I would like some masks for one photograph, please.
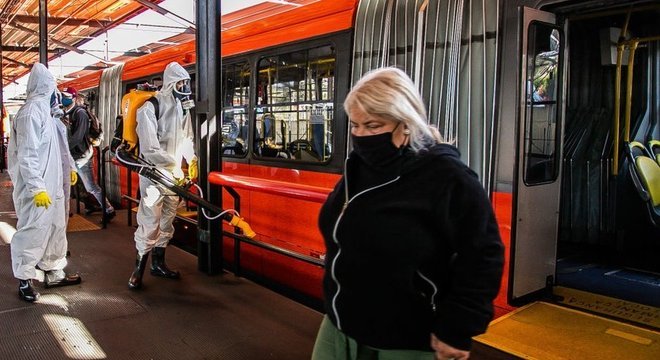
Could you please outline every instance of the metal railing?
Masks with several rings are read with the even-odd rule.
[[[234,187],[245,189],[320,203],[324,201],[331,189],[317,187],[305,185],[287,183],[264,179],[250,178],[242,176],[235,176],[216,173],[210,173],[209,182],[222,186],[233,199],[235,210],[240,213],[240,196]],[[316,257],[303,254],[268,243],[247,237],[239,233],[239,229],[235,226],[235,232],[223,230],[222,235],[234,239],[234,258],[233,269],[235,276],[241,276],[241,244],[245,243],[259,248],[317,266],[324,267],[324,260]],[[127,193],[120,197],[134,204],[139,204],[139,198],[132,197],[132,171],[127,169]],[[101,157],[104,166],[100,166],[100,174],[105,184],[105,153],[109,150],[106,146]],[[199,225],[197,220],[177,214],[176,218],[195,226]],[[127,212],[127,220],[128,226],[132,226],[132,212],[129,208]],[[102,189],[105,195],[105,185]]]

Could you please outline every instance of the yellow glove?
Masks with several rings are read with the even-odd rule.
[[[33,201],[34,199],[34,204],[38,207],[44,207],[48,208],[51,203],[52,203],[51,199],[46,191],[41,191],[34,196]]]
[[[194,180],[198,178],[198,164],[197,159],[196,157],[191,160],[191,161],[188,168],[188,175],[191,180]]]
[[[172,177],[176,185],[180,186],[184,186],[182,185],[185,184],[185,176],[183,172],[180,167],[175,167],[172,171]]]
[[[172,175],[175,180],[178,180],[184,178],[185,176],[183,172],[180,167],[175,167],[172,171]]]
[[[71,186],[76,185],[78,178],[77,172],[75,171],[71,171],[70,175],[71,179]]]

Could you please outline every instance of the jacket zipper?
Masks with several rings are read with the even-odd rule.
[[[332,299],[332,310],[335,316],[337,328],[342,331],[341,323],[337,307],[337,299],[341,290],[341,286],[335,274],[336,263],[341,253],[341,247],[337,238],[337,230],[340,222],[349,204],[358,197],[370,191],[386,186],[399,180],[400,179],[400,175],[389,181],[364,190],[349,199],[348,190],[347,171],[344,175],[345,197],[345,201],[333,229],[333,240],[338,248],[337,254],[332,261],[331,268],[331,277],[337,286],[337,290]],[[345,170],[349,158],[345,159]]]
[[[425,281],[429,284],[430,284],[433,289],[433,293],[431,295],[431,308],[434,314],[436,312],[435,295],[436,297],[438,291],[437,287],[432,281],[419,271],[417,271],[417,274]]]

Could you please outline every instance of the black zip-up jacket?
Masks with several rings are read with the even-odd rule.
[[[70,128],[69,149],[74,160],[77,160],[87,156],[90,149],[90,143],[88,137],[88,133],[90,124],[90,120],[85,109],[82,107],[75,105],[70,111],[68,115],[70,120]]]
[[[319,223],[327,249],[324,282],[324,292],[327,315],[340,330],[362,344],[380,349],[406,349],[430,351],[430,334],[434,333],[440,340],[456,348],[469,350],[472,337],[484,332],[493,316],[492,302],[499,289],[504,259],[501,239],[490,202],[475,173],[461,162],[457,148],[442,143],[418,155],[408,150],[385,172],[364,170],[367,165],[353,152],[347,161],[345,173],[321,209]],[[358,172],[364,179],[350,178]],[[352,181],[362,186],[351,185]]]

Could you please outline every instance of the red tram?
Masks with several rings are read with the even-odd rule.
[[[274,180],[322,193],[331,189],[340,176],[349,145],[347,119],[341,105],[350,85],[368,70],[385,65],[400,66],[412,76],[427,101],[430,122],[458,146],[464,161],[479,175],[492,200],[507,250],[507,264],[496,306],[500,316],[516,305],[540,294],[553,294],[558,286],[611,296],[659,308],[658,287],[646,291],[639,281],[612,293],[606,286],[590,288],[585,279],[572,279],[569,270],[595,264],[605,269],[631,269],[658,281],[660,245],[660,201],[643,195],[647,184],[636,180],[635,154],[625,151],[633,140],[645,146],[660,138],[660,81],[660,40],[656,25],[660,17],[660,7],[654,1],[534,1],[528,0],[426,1],[292,0],[298,6],[264,3],[222,17],[222,123],[222,176],[248,181]],[[241,214],[258,234],[256,240],[322,260],[325,249],[316,224],[320,203],[311,198],[290,197],[247,188],[236,188],[241,197]],[[104,119],[115,119],[122,95],[142,82],[157,83],[167,62],[177,61],[195,73],[195,45],[192,41],[127,61],[123,66],[92,73],[64,83],[88,94],[97,113]],[[249,271],[319,300],[322,268],[246,245],[241,256],[242,265]],[[124,170],[109,165],[108,197],[117,203],[127,191]],[[233,240],[224,239],[225,260],[233,262]],[[111,121],[105,120],[105,136],[112,134]],[[649,158],[658,156],[650,146]],[[227,194],[222,203],[233,203]]]

